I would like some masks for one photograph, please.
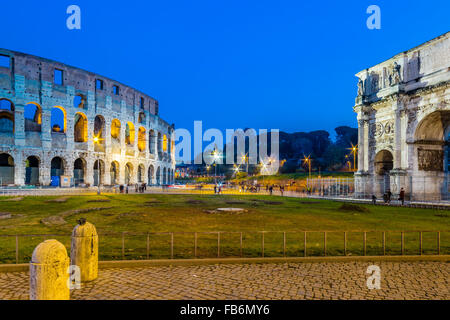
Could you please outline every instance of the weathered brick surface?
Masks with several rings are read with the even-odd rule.
[[[367,275],[366,270],[370,263],[364,262],[337,262],[335,263],[296,263],[274,264],[239,264],[163,267],[106,269],[100,271],[98,280],[83,285],[82,289],[72,292],[71,299],[228,299],[396,299],[450,299],[450,264],[440,262],[380,262],[376,263],[381,269],[381,290],[369,290],[366,285]],[[28,273],[0,273],[0,299],[28,299]]]

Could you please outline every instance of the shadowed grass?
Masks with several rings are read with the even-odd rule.
[[[195,256],[194,232],[199,232],[197,236],[197,257],[218,257],[217,233],[201,233],[221,231],[219,255],[223,257],[240,257],[240,232],[243,232],[242,255],[248,257],[262,256],[262,234],[257,231],[271,231],[264,234],[264,255],[268,257],[275,256],[304,256],[304,231],[307,230],[307,255],[325,255],[323,231],[327,231],[327,255],[344,255],[344,231],[361,231],[347,234],[347,254],[363,255],[363,231],[379,231],[366,233],[366,254],[383,254],[382,231],[391,231],[386,234],[385,254],[401,254],[401,233],[392,231],[415,231],[404,234],[404,254],[419,254],[419,231],[449,231],[449,215],[443,211],[367,205],[348,206],[342,211],[342,203],[329,201],[256,195],[207,195],[132,194],[126,195],[109,195],[69,196],[65,202],[53,202],[57,197],[25,197],[20,201],[0,201],[0,212],[11,212],[11,219],[0,220],[0,263],[15,263],[15,237],[1,237],[1,235],[48,234],[63,235],[57,238],[70,248],[70,234],[78,219],[83,217],[96,226],[100,236],[100,258],[104,260],[119,259],[140,259],[171,257],[171,234],[152,234],[158,232],[187,232],[183,234],[174,234],[173,258],[191,258]],[[35,246],[44,239],[40,236],[30,237],[19,237],[19,262],[28,262]],[[437,250],[437,232],[422,233],[422,251],[426,254],[435,254]],[[41,220],[48,217],[62,215],[67,224],[51,226],[44,225]],[[246,209],[245,213],[211,213],[207,212],[220,207],[237,207]],[[441,233],[441,254],[450,253],[450,233]],[[77,214],[74,210],[90,208],[94,210]],[[127,232],[122,251],[122,232]],[[282,231],[286,231],[286,248],[284,242]],[[147,251],[147,233],[149,233],[149,248]]]

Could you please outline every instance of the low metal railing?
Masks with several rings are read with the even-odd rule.
[[[297,257],[320,256],[343,256],[352,255],[356,256],[413,255],[434,254],[432,255],[450,254],[450,231],[374,231],[354,230],[350,231],[245,231],[241,232],[227,231],[179,232],[158,232],[134,233],[128,232],[99,234],[99,247],[100,260],[132,260],[166,258],[210,258],[243,257]],[[70,249],[70,235],[64,234],[24,234],[20,235],[0,235],[0,263],[12,263],[29,262],[32,253],[36,245],[45,239],[54,238],[61,241],[66,247]],[[198,244],[202,236],[204,241],[209,241],[214,243],[202,248]],[[179,243],[175,243],[175,236],[182,238]],[[232,235],[234,239],[224,239],[228,235]],[[14,245],[6,244],[12,240],[16,241]],[[162,241],[156,237],[167,236]],[[152,239],[159,244],[152,246]],[[355,236],[360,236],[360,240],[354,240]],[[176,247],[180,252],[175,254]],[[428,239],[423,239],[426,234]]]

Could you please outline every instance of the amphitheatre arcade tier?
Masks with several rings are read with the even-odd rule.
[[[106,185],[145,183],[151,185],[169,184],[173,182],[175,162],[174,155],[174,125],[170,125],[159,117],[158,102],[153,98],[139,91],[114,80],[58,62],[0,48],[0,185],[33,185],[50,186],[68,185],[72,186],[101,184]]]

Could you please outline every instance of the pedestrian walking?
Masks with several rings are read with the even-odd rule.
[[[403,188],[401,188],[399,196],[399,200],[400,200],[403,207],[404,204],[405,196],[405,192]]]

